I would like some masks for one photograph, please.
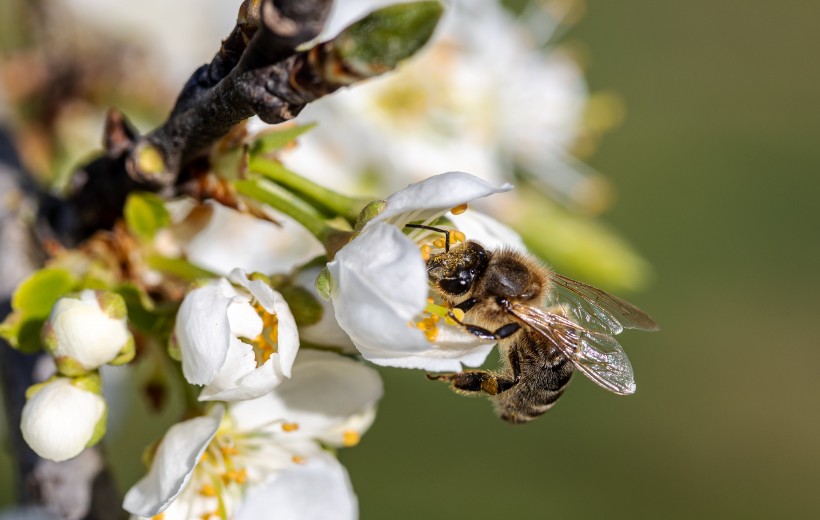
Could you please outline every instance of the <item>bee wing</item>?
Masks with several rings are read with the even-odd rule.
[[[633,305],[617,297],[591,286],[552,272],[550,278],[554,283],[553,304],[568,303],[572,308],[573,312],[584,327],[593,331],[616,335],[620,333],[626,328],[648,331],[659,331],[659,325],[645,312]]]
[[[616,394],[625,395],[634,393],[636,389],[632,367],[623,349],[612,335],[593,331],[580,326],[563,316],[525,305],[513,304],[510,311],[561,350],[573,363],[578,370],[598,385]]]

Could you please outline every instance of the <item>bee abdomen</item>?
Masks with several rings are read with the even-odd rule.
[[[514,398],[499,399],[495,405],[501,419],[513,423],[523,423],[528,422],[542,415],[551,408],[564,392],[565,385],[560,390],[552,392],[546,399],[538,401],[523,399],[519,395],[518,399]]]
[[[548,411],[562,395],[568,384],[574,371],[572,364],[565,359],[559,359],[555,364],[546,368],[529,366],[527,370],[523,371],[519,383],[508,391],[494,398],[496,410],[503,420],[513,423],[526,423]]]

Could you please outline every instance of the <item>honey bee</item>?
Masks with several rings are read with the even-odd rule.
[[[445,252],[431,254],[426,262],[430,285],[451,309],[449,316],[472,334],[480,338],[499,341],[504,367],[500,372],[474,370],[445,374],[427,374],[430,379],[450,382],[453,390],[468,394],[488,393],[501,419],[513,423],[528,422],[549,410],[562,394],[576,369],[607,390],[620,395],[633,394],[636,388],[631,364],[614,336],[629,328],[647,331],[659,330],[658,324],[647,314],[633,305],[603,291],[553,272],[534,258],[522,252],[507,249],[489,250],[471,239],[450,248],[450,232],[446,229],[410,223],[409,227],[445,233]]]

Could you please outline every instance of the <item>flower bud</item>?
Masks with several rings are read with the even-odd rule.
[[[73,379],[57,377],[43,383],[30,387],[27,393],[28,399],[23,408],[20,426],[24,440],[40,457],[58,462],[69,459],[79,454],[85,448],[96,443],[104,434],[106,415],[106,403],[100,394],[101,390],[99,376],[94,375]]]
[[[134,343],[133,338],[127,326],[125,303],[121,296],[114,293],[85,290],[77,295],[67,296],[59,299],[52,309],[50,316],[43,329],[43,341],[49,352],[54,356],[60,373],[71,376],[82,375],[106,363],[119,364],[130,361],[134,354]]]

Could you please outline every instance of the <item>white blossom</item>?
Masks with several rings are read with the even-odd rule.
[[[410,222],[431,223],[451,209],[492,194],[511,190],[511,186],[507,184],[497,188],[478,178],[462,172],[449,172],[409,186],[389,197],[383,211],[365,225],[361,233],[339,251],[327,267],[331,276],[331,296],[337,320],[366,360],[380,365],[440,371],[460,371],[463,365],[476,366],[482,364],[494,344],[475,337],[454,324],[425,315],[430,295],[426,266],[418,244],[431,236],[429,231],[414,230],[405,235],[404,226]],[[461,221],[467,223],[475,235],[469,237],[490,244],[520,245],[520,238],[511,230],[487,217],[462,217]]]
[[[354,519],[357,515],[357,502],[345,470],[337,460],[322,449],[320,442],[334,446],[351,446],[356,444],[372,422],[376,405],[383,392],[381,379],[374,370],[359,363],[332,353],[302,350],[293,367],[293,377],[263,397],[214,407],[209,415],[179,423],[168,431],[159,446],[149,473],[128,491],[123,506],[134,515],[150,517],[164,511],[164,520],[199,518],[223,508],[226,515],[240,520],[265,517],[311,519],[329,518]],[[338,512],[326,517],[328,511]]]
[[[175,337],[181,351],[183,373],[190,384],[205,385],[199,399],[229,401],[255,398],[268,392],[291,374],[291,368],[299,347],[298,334],[293,316],[283,297],[262,280],[250,280],[240,269],[231,273],[231,280],[242,287],[238,290],[225,278],[192,291],[184,298],[177,315]]]
[[[20,426],[24,440],[40,457],[58,462],[73,458],[100,437],[104,427],[106,407],[104,399],[97,393],[81,387],[82,385],[71,379],[59,377],[32,387],[28,400],[22,410]]]
[[[434,38],[421,52],[392,72],[310,104],[299,116],[304,121],[319,121],[319,126],[301,137],[298,145],[282,158],[290,169],[340,189],[371,193],[376,189],[394,190],[406,183],[423,179],[432,171],[463,170],[496,184],[508,179],[518,165],[561,198],[573,200],[596,195],[594,179],[601,179],[568,152],[581,133],[588,95],[581,68],[571,56],[552,47],[540,48],[536,42],[550,39],[546,34],[533,34],[495,0],[449,0]],[[327,39],[368,12],[390,2],[383,0],[340,0],[337,4],[324,33]],[[377,179],[384,184],[373,185],[372,171],[390,173]],[[336,131],[341,124],[347,131]]]
[[[102,365],[114,361],[120,354],[133,352],[133,338],[127,326],[127,312],[123,299],[115,293],[94,291],[87,289],[77,295],[60,298],[54,305],[43,332],[45,346],[54,357],[61,371],[74,375],[98,368]]]

